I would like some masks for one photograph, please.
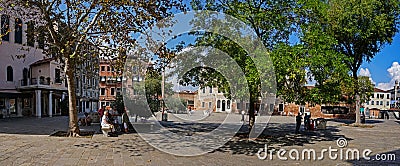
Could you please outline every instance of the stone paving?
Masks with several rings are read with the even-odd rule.
[[[239,134],[219,149],[203,155],[191,157],[182,157],[165,153],[151,146],[135,133],[118,135],[118,137],[104,137],[100,134],[96,134],[91,138],[80,138],[48,137],[51,132],[67,129],[68,117],[61,117],[47,118],[26,118],[0,119],[0,165],[126,165],[400,165],[400,121],[392,120],[367,120],[367,124],[374,125],[374,128],[366,128],[342,126],[343,121],[328,121],[327,130],[321,131],[303,132],[299,135],[293,134],[295,117],[289,117],[273,116],[262,136],[255,140],[242,139]],[[326,155],[322,161],[297,160],[279,160],[275,154],[272,160],[268,158],[264,160],[258,159],[257,154],[258,150],[268,144],[268,149],[284,149],[288,151],[292,149],[300,150],[313,148],[318,153],[330,147],[339,149],[335,140],[344,136],[348,142],[348,146],[344,148],[356,148],[361,151],[367,148],[372,150],[371,156],[379,153],[384,154],[395,154],[396,161],[368,161],[364,159],[358,160],[332,160]],[[80,127],[84,130],[98,130],[100,126]],[[211,114],[213,121],[224,114]],[[199,126],[207,129],[207,125]],[[206,120],[203,124],[208,124]]]

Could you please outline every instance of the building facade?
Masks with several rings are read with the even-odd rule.
[[[376,88],[374,88],[374,92],[370,98],[370,100],[363,105],[365,108],[366,109],[384,110],[389,110],[390,108],[390,104],[392,96],[390,92],[391,91],[386,91]]]
[[[101,59],[99,63],[99,101],[100,107],[106,106],[110,106],[116,99],[116,96],[122,92],[122,72],[120,71],[116,71],[116,70],[113,66],[111,61],[107,60]]]
[[[392,89],[388,90],[388,91],[391,95],[390,108],[398,110],[400,110],[400,88],[399,83],[397,80],[395,83],[395,87]]]
[[[14,16],[2,14],[1,17],[1,33],[2,35],[0,47],[0,67],[4,69],[0,70],[0,110],[1,117],[10,117],[33,116],[41,117],[44,116],[50,116],[61,114],[59,104],[63,93],[67,90],[63,81],[63,73],[58,62],[53,59],[47,57],[43,54],[44,44],[43,36],[38,35],[36,38],[32,30],[33,26],[32,22],[23,20]]]
[[[99,70],[98,65],[99,67],[99,61],[97,56],[89,56],[84,60],[82,64],[79,64],[76,68],[75,72],[76,78],[75,76],[76,92],[77,108],[78,112],[86,112],[97,111],[99,108]],[[86,50],[91,51],[90,54],[97,54],[91,48]]]

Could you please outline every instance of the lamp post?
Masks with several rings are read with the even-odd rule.
[[[395,90],[394,95],[394,105],[395,103],[394,107],[397,108],[398,107],[397,92],[399,90],[397,90],[399,82],[397,81],[399,80],[395,80],[395,83],[394,92]]]

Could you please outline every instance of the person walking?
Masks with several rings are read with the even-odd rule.
[[[191,110],[192,112],[191,107],[189,107],[188,110],[187,114],[188,112],[188,116],[191,116]]]
[[[126,108],[125,107],[124,112],[122,115],[122,121],[125,133],[128,133],[129,129],[129,122],[130,124],[129,118],[127,114]]]
[[[300,113],[298,113],[298,115],[296,117],[296,128],[295,133],[298,134],[299,134],[299,132],[301,124],[302,118]]]
[[[241,117],[241,122],[243,122],[244,124],[245,120],[245,111],[243,109],[241,112],[242,119]]]

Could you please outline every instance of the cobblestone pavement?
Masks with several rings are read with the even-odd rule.
[[[299,135],[293,134],[295,117],[276,116],[272,117],[263,135],[255,140],[242,139],[240,134],[235,137],[219,149],[201,156],[189,157],[181,157],[168,154],[154,148],[147,143],[137,134],[123,134],[116,137],[104,137],[100,134],[96,134],[91,138],[80,138],[48,137],[53,131],[66,130],[68,117],[60,117],[47,118],[28,118],[0,119],[0,165],[400,165],[400,122],[395,120],[367,120],[367,124],[374,125],[374,128],[365,128],[341,126],[344,122],[338,121],[328,121],[327,130],[321,131],[303,132]],[[341,137],[346,137],[348,146],[341,149],[357,148],[361,151],[368,148],[372,151],[371,156],[378,154],[395,154],[396,161],[376,161],[376,157],[368,161],[364,159],[356,160],[331,160],[326,152],[323,161],[301,160],[291,160],[290,157],[287,161],[279,160],[275,153],[272,160],[268,157],[264,160],[257,159],[257,152],[267,144],[269,149],[283,149],[287,150],[296,149],[300,152],[305,149],[314,149],[319,157],[321,151],[330,147],[339,149],[336,140]],[[99,130],[99,125],[80,128],[84,130]],[[210,116],[216,119],[224,114],[214,114]],[[207,121],[205,126],[199,126],[207,129]],[[285,157],[289,157],[287,152]]]

